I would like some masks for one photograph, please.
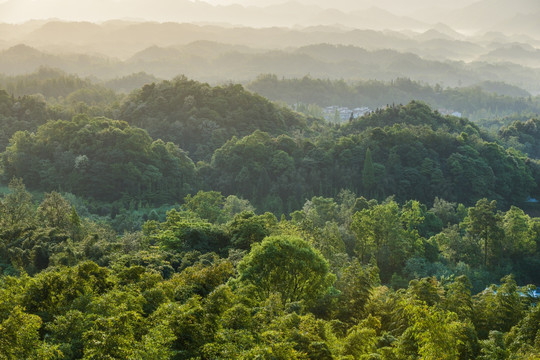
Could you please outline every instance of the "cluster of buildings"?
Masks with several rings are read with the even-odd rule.
[[[438,112],[442,115],[449,115],[461,118],[462,117],[462,113],[461,112],[445,109],[438,109]]]
[[[328,106],[323,109],[323,114],[326,120],[333,122],[345,122],[352,118],[356,118],[362,116],[371,111],[368,107],[357,107],[353,109],[346,107],[332,106]]]
[[[372,111],[367,107],[357,107],[353,109],[347,107],[335,106],[336,105],[323,108],[323,115],[326,120],[332,122],[336,122],[340,123],[349,121],[352,118],[357,118],[364,115]],[[449,115],[457,117],[463,117],[461,112],[446,109],[438,109],[438,112],[443,115]]]

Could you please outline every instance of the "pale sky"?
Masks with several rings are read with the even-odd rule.
[[[181,13],[185,7],[194,7],[194,2],[190,0],[0,0],[0,22],[18,23],[33,19],[42,19],[57,18],[65,20],[77,20],[100,21],[118,18],[133,18],[160,21],[175,21],[175,14]],[[411,15],[424,9],[441,8],[458,8],[479,0],[364,0],[363,0],[293,0],[299,3],[313,5],[326,9],[333,8],[345,11],[360,10],[375,6],[380,7],[400,15]],[[289,0],[204,0],[207,4],[220,5],[240,4],[244,6],[267,6],[273,4],[280,4],[293,1]]]

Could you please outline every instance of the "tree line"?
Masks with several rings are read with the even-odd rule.
[[[414,199],[431,204],[436,197],[471,205],[483,197],[496,200],[501,208],[522,204],[530,197],[539,197],[538,188],[540,169],[537,162],[514,148],[505,146],[509,141],[520,142],[516,136],[509,136],[508,130],[502,129],[501,141],[493,141],[474,124],[464,119],[442,116],[422,103],[412,101],[409,105],[387,107],[338,127],[312,122],[308,130],[311,135],[300,137],[295,129],[276,135],[258,130],[243,137],[232,137],[212,145],[211,141],[205,142],[191,131],[185,132],[191,136],[184,144],[189,148],[204,146],[206,152],[217,146],[208,160],[197,161],[175,143],[152,139],[146,131],[126,122],[82,115],[69,120],[50,121],[39,126],[36,132],[15,132],[1,158],[4,181],[20,176],[31,189],[65,191],[90,199],[118,201],[126,208],[131,200],[157,206],[176,203],[189,193],[199,190],[214,190],[248,199],[258,208],[279,214],[292,212],[313,196],[335,197],[342,188],[380,200],[393,195],[400,201]],[[297,115],[292,115],[296,124],[306,120]],[[523,150],[531,146],[523,140]]]
[[[412,80],[408,78],[399,78],[389,81],[368,80],[362,81],[350,81],[313,78],[307,75],[301,78],[280,78],[272,74],[265,74],[258,77],[246,85],[250,89],[272,100],[281,102],[291,105],[307,105],[312,104],[324,107],[335,105],[353,108],[364,106],[375,109],[394,104],[406,104],[413,100],[424,101],[434,108],[460,113],[471,120],[494,119],[521,113],[538,114],[540,110],[540,103],[538,97],[534,97],[522,89],[502,83],[485,81],[473,86],[452,88],[439,85],[431,85]]]

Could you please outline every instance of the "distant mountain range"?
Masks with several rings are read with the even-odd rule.
[[[527,33],[536,37],[539,33],[538,30],[540,27],[537,23],[532,29],[529,24],[522,24],[516,28],[519,20],[525,14],[538,18],[538,14],[540,14],[540,2],[536,0],[481,0],[461,9],[455,10],[441,15],[440,21],[462,30],[477,31],[486,31],[491,30],[505,32],[509,34],[518,33]]]
[[[89,21],[101,21],[113,18],[135,18],[156,21],[191,22],[210,22],[218,24],[229,24],[258,27],[285,26],[303,26],[333,24],[340,24],[346,26],[379,29],[401,29],[427,26],[421,22],[407,17],[395,15],[388,11],[376,8],[354,11],[344,11],[327,6],[323,7],[303,4],[299,2],[291,1],[267,6],[237,5],[215,6],[203,1],[177,0],[153,0],[150,7],[148,1],[134,0],[128,3],[115,1],[93,0],[79,0],[75,2],[65,2],[61,4],[54,0],[42,0],[38,2],[31,0],[8,0],[0,3],[0,21],[8,22],[34,18],[52,18],[57,17],[69,19],[83,19]],[[80,11],[86,9],[85,13]]]
[[[198,41],[187,44],[164,47],[160,46],[151,46],[136,53],[124,60],[95,55],[63,54],[47,53],[25,45],[19,45],[0,52],[0,73],[12,75],[32,72],[41,66],[57,68],[67,72],[107,80],[142,72],[166,79],[182,74],[192,78],[213,83],[233,81],[247,82],[264,73],[271,73],[285,77],[301,77],[308,75],[318,78],[343,79],[357,80],[364,79],[392,80],[399,77],[406,77],[431,84],[440,84],[444,86],[468,86],[484,81],[499,81],[518,86],[534,94],[540,93],[540,70],[511,63],[492,63],[475,61],[470,63],[445,60],[429,60],[412,53],[406,53],[388,49],[368,50],[354,46],[324,44],[310,45],[279,50],[260,49],[239,45],[234,45],[205,41]]]
[[[102,21],[119,18],[177,22],[225,24],[236,26],[263,27],[303,27],[323,25],[335,25],[357,29],[387,30],[406,30],[425,31],[442,22],[457,30],[471,34],[476,32],[497,31],[509,34],[525,34],[540,39],[540,24],[537,20],[540,14],[540,0],[464,0],[445,4],[423,0],[399,3],[388,0],[371,1],[367,0],[357,2],[346,0],[332,1],[285,1],[271,1],[264,5],[255,6],[252,2],[244,1],[244,5],[212,5],[204,1],[178,0],[137,0],[124,1],[92,0],[65,1],[57,0],[0,0],[0,22],[21,22],[28,19],[59,18],[93,21]],[[87,34],[92,32],[92,26],[88,25]],[[369,4],[377,6],[365,7]],[[0,34],[6,33],[0,29]]]
[[[488,61],[504,61],[519,64],[526,66],[538,67],[540,63],[540,50],[537,49],[527,44],[519,43],[508,44],[502,45],[487,53],[481,56],[479,60]]]
[[[441,23],[422,31],[405,31],[357,29],[345,28],[341,26],[321,25],[294,29],[281,27],[263,28],[204,25],[185,23],[165,23],[124,21],[116,20],[98,24],[86,22],[66,22],[57,20],[45,22],[35,21],[17,25],[7,24],[0,24],[0,49],[22,44],[55,53],[81,53],[99,55],[115,58],[127,59],[135,53],[152,46],[167,47],[188,44],[200,40],[239,45],[262,49],[283,49],[321,43],[352,45],[372,50],[389,48],[405,52],[415,52],[426,58],[470,61],[493,50],[497,46],[504,47],[512,43],[523,43],[540,48],[540,41],[526,35],[506,35],[500,32],[490,32],[473,36],[466,36]]]
[[[351,0],[336,1],[342,10],[323,5],[321,1],[304,4],[302,0],[269,4],[265,6],[239,5],[214,6],[202,1],[178,0],[155,0],[155,6],[148,13],[149,18],[156,17],[166,4],[171,15],[192,22],[157,22],[130,20],[111,20],[100,23],[53,20],[34,20],[19,24],[0,23],[0,73],[11,75],[32,72],[43,65],[86,76],[94,76],[106,80],[141,72],[167,79],[182,73],[196,79],[215,83],[225,81],[249,81],[262,73],[272,73],[287,77],[300,77],[307,74],[323,78],[392,80],[397,77],[409,77],[415,80],[451,86],[469,85],[483,81],[502,81],[521,87],[534,94],[540,93],[540,21],[540,0],[458,0],[454,7],[445,11],[435,7],[429,11],[440,14],[427,19],[423,14],[406,13],[402,4],[399,15],[383,9],[390,1],[384,0],[376,7],[345,11],[344,7],[355,8]],[[130,0],[129,9],[124,1],[81,0],[76,3],[91,12],[97,5],[113,4],[107,12],[109,17],[124,9],[124,16],[134,17],[149,0]],[[8,10],[14,15],[30,2],[36,6],[26,8],[30,15],[35,11],[47,11],[45,3],[65,4],[62,0],[0,0],[0,19],[6,16]],[[71,3],[65,8],[65,15],[71,11]],[[428,0],[413,0],[416,5]],[[235,26],[242,23],[254,26]]]

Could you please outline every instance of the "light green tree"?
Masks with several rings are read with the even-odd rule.
[[[206,192],[201,190],[195,196],[187,195],[185,198],[185,207],[202,218],[207,220],[212,223],[220,222],[223,221],[223,207],[225,203],[223,195],[216,191],[210,191]]]
[[[11,229],[19,227],[20,228],[25,228],[32,225],[34,222],[34,217],[35,213],[31,195],[26,189],[21,179],[17,178],[13,178],[9,184],[9,193],[0,200],[0,226]]]
[[[329,272],[329,265],[322,255],[302,239],[292,236],[282,235],[265,238],[262,243],[254,244],[249,254],[238,264],[239,279],[240,283],[254,285],[261,299],[267,298],[270,294],[276,292],[280,293],[284,302],[294,302],[304,300],[308,305],[327,292],[336,277]]]
[[[42,201],[37,210],[38,218],[48,226],[63,230],[67,230],[71,222],[72,212],[72,208],[67,200],[66,200],[57,192],[53,191],[53,192],[45,194],[44,200]]]

